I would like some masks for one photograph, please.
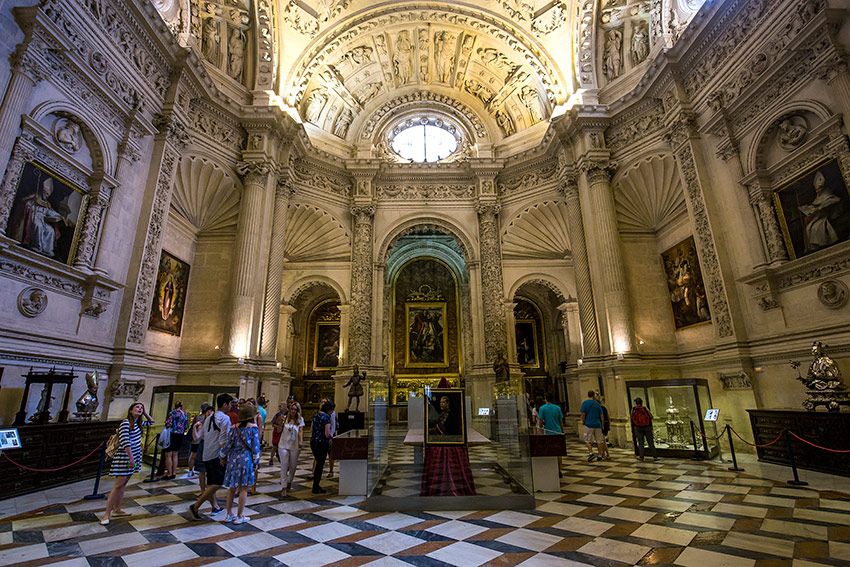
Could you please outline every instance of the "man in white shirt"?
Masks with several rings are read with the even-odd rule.
[[[225,466],[223,462],[224,450],[228,439],[231,423],[228,414],[233,398],[227,394],[221,394],[216,398],[218,410],[205,420],[201,435],[204,445],[202,458],[205,466],[207,487],[200,495],[194,504],[190,505],[189,510],[194,520],[202,520],[198,510],[204,501],[209,501],[212,507],[212,514],[217,514],[223,510],[217,505],[216,494],[224,482]]]

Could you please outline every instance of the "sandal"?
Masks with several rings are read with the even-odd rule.
[[[121,510],[117,510],[112,512],[111,517],[117,517],[115,518],[122,517],[128,517],[132,516],[132,514],[128,512]]]

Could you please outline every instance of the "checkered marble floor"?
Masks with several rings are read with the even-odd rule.
[[[316,499],[308,490],[310,451],[303,452],[293,495],[280,499],[277,468],[262,467],[256,493],[247,500],[252,522],[237,526],[208,520],[191,522],[187,509],[197,486],[187,479],[129,486],[124,508],[133,515],[104,527],[97,522],[104,501],[79,501],[0,520],[0,565],[125,566],[155,567],[163,565],[296,565],[300,567],[365,565],[384,566],[569,566],[670,565],[697,566],[850,565],[850,499],[847,494],[803,489],[727,470],[726,465],[670,459],[641,463],[626,451],[611,449],[612,460],[587,464],[583,446],[570,442],[571,456],[564,459],[564,476],[560,493],[538,493],[535,510],[390,513],[369,513],[358,507],[359,498],[334,496],[336,481],[322,479],[330,493]]]

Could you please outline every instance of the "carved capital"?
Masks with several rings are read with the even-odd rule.
[[[578,180],[577,175],[573,172],[565,174],[558,185],[557,190],[560,195],[567,200],[578,198]]]
[[[273,162],[260,160],[254,161],[240,161],[236,167],[237,173],[242,177],[245,184],[261,185],[265,185],[269,176],[274,170],[274,166]]]
[[[598,183],[609,183],[613,175],[617,168],[617,163],[612,161],[598,161],[588,160],[583,162],[580,167],[581,171],[587,176],[588,183],[592,186]]]
[[[814,70],[814,75],[817,79],[825,81],[827,84],[831,84],[837,78],[842,75],[847,75],[850,69],[846,60],[842,58],[834,58],[829,60]]]
[[[353,205],[350,209],[351,214],[357,223],[366,222],[372,223],[370,222],[376,211],[376,206],[373,204],[366,204],[364,205]]]
[[[296,191],[296,187],[292,181],[288,176],[284,176],[279,179],[277,183],[277,188],[276,195],[277,197],[289,200],[293,197]]]
[[[675,149],[682,145],[690,138],[698,136],[697,129],[696,118],[694,114],[690,112],[681,111],[668,125],[665,135],[665,139],[671,148]]]
[[[476,210],[479,216],[482,217],[482,220],[493,220],[500,213],[501,207],[500,203],[492,202],[479,202],[476,206]]]
[[[190,139],[186,127],[181,118],[172,113],[157,115],[153,122],[159,136],[165,138],[168,143],[172,145],[181,153],[188,144]]]
[[[10,65],[14,72],[20,73],[28,77],[32,82],[36,84],[48,78],[48,76],[37,59],[31,54],[27,46],[22,45],[9,57]]]

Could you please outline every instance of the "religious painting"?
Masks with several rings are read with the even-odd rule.
[[[85,206],[87,197],[82,191],[33,162],[28,162],[24,166],[14,199],[8,223],[7,235],[18,242],[22,246],[39,254],[64,263],[71,263],[77,245],[81,213]]]
[[[430,389],[430,395],[425,397],[425,433],[424,440],[426,445],[464,445],[466,441],[466,431],[464,415],[464,389]]]
[[[333,322],[317,321],[315,327],[315,334],[313,364],[313,370],[331,370],[336,368],[339,363],[340,333],[340,326],[339,322]]]
[[[691,236],[664,252],[662,256],[674,318],[676,330],[689,326],[710,321],[710,312],[706,293],[696,249],[694,237]]]
[[[150,329],[178,336],[181,332],[190,268],[188,264],[165,251],[162,251],[160,260],[149,323]]]
[[[407,331],[406,336],[405,366],[410,367],[420,367],[443,368],[448,366],[448,354],[445,344],[444,330],[446,319],[446,302],[417,302],[419,303],[405,303],[406,327]]]
[[[520,366],[528,368],[538,368],[540,365],[536,337],[536,321],[532,320],[517,320],[515,327],[517,359]]]
[[[833,160],[809,171],[774,194],[775,203],[789,254],[795,259],[848,240],[850,236],[850,196],[837,160]]]

